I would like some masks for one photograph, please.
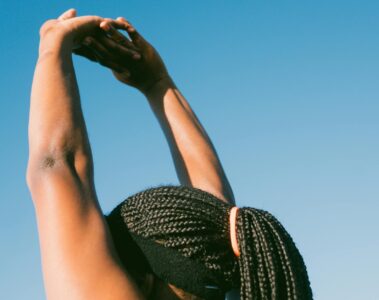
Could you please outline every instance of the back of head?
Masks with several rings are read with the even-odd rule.
[[[164,281],[205,299],[220,299],[228,291],[234,288],[240,288],[241,299],[313,299],[305,266],[301,256],[290,236],[283,227],[272,215],[265,211],[251,208],[242,208],[238,210],[236,222],[237,226],[237,239],[240,255],[236,257],[231,247],[229,217],[232,206],[221,201],[212,195],[198,189],[186,187],[163,186],[146,190],[130,197],[115,208],[107,218],[118,253],[126,269],[136,278],[146,272],[151,272]]]

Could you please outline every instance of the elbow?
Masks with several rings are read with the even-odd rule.
[[[63,171],[70,171],[67,173],[73,175],[81,179],[87,179],[93,176],[93,168],[91,156],[86,154],[82,151],[76,150],[58,149],[60,150],[48,151],[40,151],[30,154],[26,174],[26,182],[30,190],[51,175],[59,173]]]
[[[26,173],[26,183],[31,191],[40,181],[42,179],[46,178],[48,174],[52,174],[53,172],[57,171],[65,165],[64,161],[69,161],[65,158],[67,154],[61,151],[53,151],[40,150],[38,151],[31,151],[28,162]]]

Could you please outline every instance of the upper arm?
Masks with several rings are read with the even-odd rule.
[[[95,191],[91,180],[82,180],[75,170],[67,164],[63,163],[29,174],[28,181],[36,211],[41,250],[42,262],[47,299],[142,299],[133,281],[122,268],[114,251],[110,235],[97,200]]]

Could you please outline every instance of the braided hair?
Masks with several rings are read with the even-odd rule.
[[[252,208],[240,208],[237,215],[237,238],[240,256],[236,258],[230,244],[229,216],[232,205],[221,201],[214,196],[199,189],[181,186],[163,186],[155,188],[151,188],[131,196],[115,208],[107,218],[111,233],[119,256],[126,269],[135,277],[144,272],[152,271],[163,280],[187,291],[192,292],[206,299],[212,299],[206,287],[216,286],[223,295],[232,288],[240,288],[240,299],[276,299],[303,300],[312,299],[312,293],[304,262],[292,239],[280,223],[268,212]],[[163,255],[161,250],[170,251]],[[180,273],[181,266],[186,269]],[[199,279],[193,279],[195,273]],[[194,266],[194,274],[190,270]]]

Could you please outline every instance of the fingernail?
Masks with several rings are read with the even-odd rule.
[[[133,53],[133,58],[136,59],[140,59],[141,57],[141,55],[137,53],[135,53],[134,55]]]

